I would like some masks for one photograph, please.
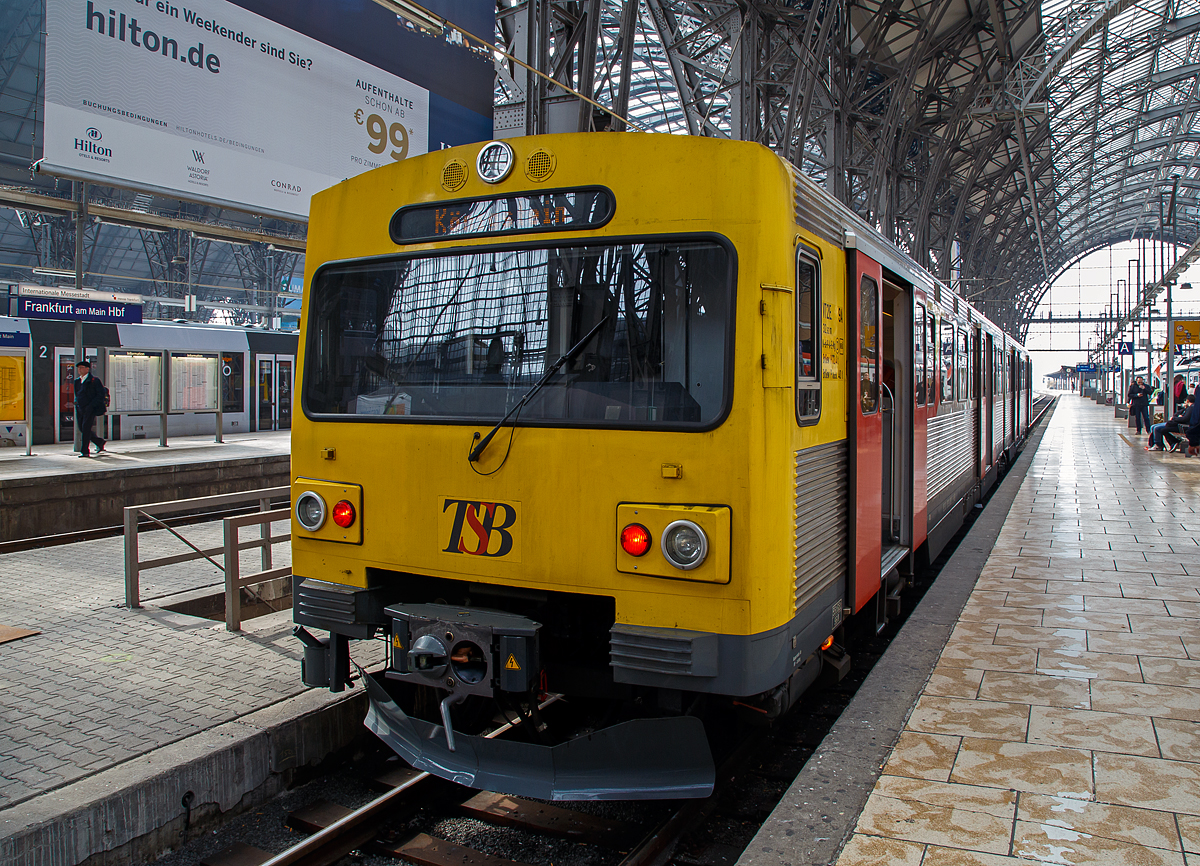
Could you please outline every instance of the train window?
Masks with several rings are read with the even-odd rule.
[[[915,304],[913,340],[914,346],[914,368],[916,403],[919,407],[925,405],[926,401],[925,357],[926,350],[924,341],[926,312],[924,304]]]
[[[797,354],[796,369],[797,373],[796,404],[797,420],[802,424],[813,423],[819,418],[821,407],[821,370],[820,366],[822,342],[820,323],[819,273],[816,263],[802,254],[797,261],[796,301],[797,317]]]
[[[879,295],[878,286],[874,280],[864,275],[860,284],[859,349],[859,370],[861,410],[864,415],[876,412],[878,407],[879,359],[878,345]]]
[[[938,367],[937,354],[938,332],[937,318],[931,310],[927,317],[925,369],[925,374],[927,389],[927,401],[930,406],[935,405],[938,379],[937,371]]]
[[[981,379],[980,358],[980,345],[981,335],[979,331],[973,329],[970,333],[970,360],[971,370],[970,375],[972,384],[971,393],[971,399],[980,400],[982,383]]]
[[[727,408],[734,259],[725,245],[714,240],[632,240],[616,242],[559,243],[414,255],[326,266],[315,276],[306,313],[311,318],[302,398],[306,412],[319,415],[421,420],[456,419],[494,423],[519,402],[563,354],[572,356],[521,408],[519,421],[555,425],[696,428],[716,424]]]
[[[955,369],[955,328],[953,323],[943,320],[941,324],[941,341],[940,346],[941,368],[941,399],[948,402],[956,400],[955,387],[956,374]]]
[[[960,328],[958,332],[958,349],[956,353],[958,357],[957,378],[957,392],[959,401],[969,399],[968,389],[969,375],[969,360],[970,356],[967,332]]]

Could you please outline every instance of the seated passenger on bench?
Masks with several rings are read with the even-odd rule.
[[[1172,418],[1167,421],[1152,425],[1150,429],[1150,435],[1146,450],[1164,451],[1164,441],[1169,441],[1172,446],[1178,443],[1183,433],[1189,425],[1189,421],[1192,411],[1192,398],[1188,397],[1184,404],[1178,407]]]

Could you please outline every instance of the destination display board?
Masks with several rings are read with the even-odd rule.
[[[543,193],[504,196],[407,206],[397,211],[390,224],[391,237],[397,243],[409,243],[448,237],[467,237],[543,231],[580,230],[601,228],[612,218],[615,208],[612,192],[602,188],[557,190]]]
[[[108,354],[106,384],[109,389],[111,402],[109,408],[109,414],[130,413],[158,413],[162,411],[162,379],[163,357],[161,353],[111,350]]]
[[[215,411],[219,410],[220,378],[220,360],[218,355],[196,354],[173,354],[170,359],[170,411],[175,412]]]
[[[144,190],[286,218],[307,218],[311,194],[364,171],[436,149],[491,138],[494,67],[491,52],[455,39],[452,31],[427,35],[371,0],[191,0],[185,3],[168,0],[46,0],[45,153],[39,171],[107,183],[118,182]],[[425,6],[471,32],[488,36],[495,30],[494,6],[473,0],[423,0]]]

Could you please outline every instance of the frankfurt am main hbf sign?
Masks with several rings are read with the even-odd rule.
[[[121,324],[142,323],[142,306],[143,300],[141,296],[99,291],[22,285],[19,290],[19,300],[17,316],[25,318],[116,323]]]

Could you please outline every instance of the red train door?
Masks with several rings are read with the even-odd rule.
[[[913,331],[913,372],[914,376],[913,435],[913,508],[912,549],[916,550],[927,538],[927,525],[928,473],[927,469],[928,419],[935,409],[930,395],[932,384],[929,380],[929,369],[932,365],[932,360],[927,360],[927,354],[936,350],[929,340],[928,305],[926,296],[920,292],[914,292]]]
[[[849,255],[848,273],[853,277],[847,293],[852,324],[849,341],[851,445],[853,486],[852,517],[854,529],[852,590],[853,608],[856,612],[875,596],[881,585],[882,455],[883,442],[880,397],[880,368],[882,321],[881,287],[882,283],[882,266],[860,252],[852,250]]]
[[[982,354],[982,418],[984,474],[991,468],[994,462],[993,451],[995,402],[994,385],[996,378],[994,367],[996,360],[996,354],[994,350],[994,336],[987,333]]]

